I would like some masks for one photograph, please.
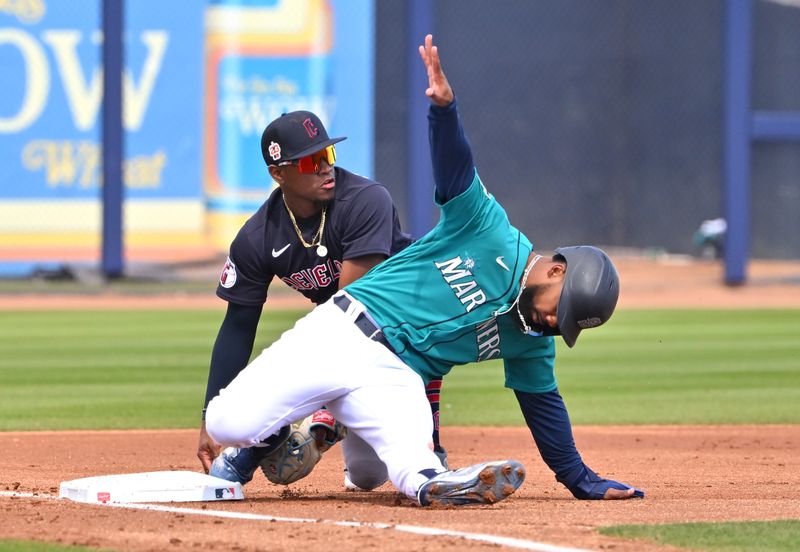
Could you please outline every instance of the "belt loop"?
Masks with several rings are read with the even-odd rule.
[[[353,318],[356,314],[357,305],[355,300],[343,290],[341,290],[334,295],[333,300],[334,304],[342,310],[348,317]]]

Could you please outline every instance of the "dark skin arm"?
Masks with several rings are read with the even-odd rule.
[[[372,268],[387,258],[386,256],[378,254],[368,255],[343,261],[341,272],[339,278],[339,290],[353,282],[365,274]]]
[[[198,448],[197,455],[201,462],[206,475],[209,472],[212,462],[219,454],[220,448],[210,437],[207,432],[205,420],[203,420],[201,424]]]
[[[252,351],[259,319],[262,311],[262,306],[244,306],[230,303],[223,322],[218,333],[212,352],[212,359],[206,393],[206,401],[210,400],[209,394],[214,393],[220,388],[226,386],[235,375],[233,372],[229,373],[230,367],[237,367],[236,374],[246,366]],[[211,439],[206,430],[205,419],[201,424],[197,455],[207,474],[214,459],[220,453],[220,447]]]

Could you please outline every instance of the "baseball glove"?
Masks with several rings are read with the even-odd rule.
[[[328,411],[323,409],[317,411],[312,415],[292,425],[288,438],[261,462],[260,466],[267,479],[276,484],[288,485],[308,476],[321,458],[322,454],[346,436],[347,428],[337,421]]]

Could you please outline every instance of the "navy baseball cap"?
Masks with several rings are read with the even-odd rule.
[[[270,123],[262,133],[261,142],[262,155],[267,165],[277,165],[283,162],[296,160],[321,150],[328,146],[346,139],[346,137],[329,138],[326,129],[317,115],[308,111],[296,111],[285,113]]]
[[[557,310],[558,331],[570,348],[574,346],[580,332],[584,329],[599,326],[609,320],[615,309],[619,294],[619,276],[613,263],[604,251],[596,247],[586,245],[558,248],[554,251],[566,258],[567,268]]]

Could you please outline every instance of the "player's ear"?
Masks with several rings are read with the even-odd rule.
[[[566,262],[554,259],[551,263],[552,263],[548,269],[548,277],[552,278],[554,277],[558,278],[562,278],[566,272]]]
[[[268,171],[273,180],[279,184],[279,185],[283,184],[283,176],[282,172],[278,166],[274,165],[268,166]]]
[[[550,260],[550,265],[548,269],[548,277],[551,278],[555,277],[559,278],[563,278],[567,270],[567,262],[565,257],[561,254],[555,253]]]

